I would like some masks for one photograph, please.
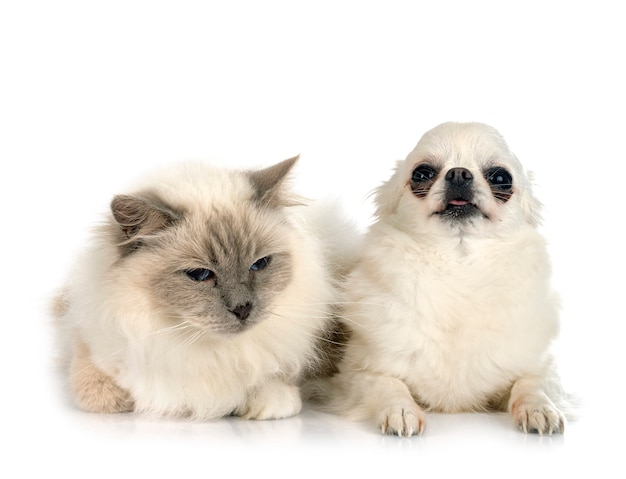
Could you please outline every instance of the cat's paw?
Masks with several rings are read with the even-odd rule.
[[[252,419],[259,420],[287,418],[298,414],[302,408],[302,403],[299,388],[296,386],[279,382],[272,382],[260,387],[250,393],[244,406],[236,413],[244,419]]]
[[[132,412],[134,408],[134,402],[129,392],[117,385],[113,379],[94,365],[89,357],[82,355],[74,358],[71,368],[71,385],[76,404],[82,409],[88,412],[101,413],[117,413]]]
[[[564,415],[552,404],[546,401],[536,400],[530,400],[528,401],[517,401],[512,405],[511,410],[515,423],[519,429],[525,433],[535,432],[541,435],[546,434],[550,435],[557,432],[562,434],[564,432],[565,420]]]
[[[421,435],[425,429],[426,421],[426,414],[417,404],[408,402],[404,404],[391,406],[383,410],[379,416],[379,424],[382,434],[388,434],[409,437],[415,435]]]

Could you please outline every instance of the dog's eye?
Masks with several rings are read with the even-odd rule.
[[[204,268],[195,268],[197,269],[186,270],[185,272],[188,277],[193,280],[197,282],[203,282],[211,279],[215,276],[214,272],[208,269]]]
[[[249,269],[252,271],[259,271],[265,268],[269,265],[271,259],[270,255],[265,257],[261,258],[251,265]]]
[[[414,183],[418,183],[422,182],[431,181],[437,176],[437,171],[431,166],[427,164],[423,164],[416,167],[413,171],[412,176],[412,180]]]
[[[495,167],[490,169],[486,173],[486,178],[490,185],[500,190],[510,190],[512,187],[512,176],[508,171],[503,168],[499,167]]]

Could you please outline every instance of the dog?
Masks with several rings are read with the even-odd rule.
[[[424,432],[427,412],[509,411],[516,425],[524,432],[547,434],[564,431],[566,398],[550,348],[559,331],[559,301],[550,284],[551,266],[545,241],[539,231],[541,203],[533,196],[531,179],[497,130],[485,124],[446,122],[425,133],[406,160],[398,162],[392,177],[375,191],[375,220],[365,234],[359,260],[345,283],[346,301],[341,315],[351,334],[336,374],[312,396],[326,395],[327,408],[355,419],[376,421],[382,433],[408,437]]]

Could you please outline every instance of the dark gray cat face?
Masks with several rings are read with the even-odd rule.
[[[155,189],[131,196],[121,195],[114,198],[111,207],[115,221],[114,228],[118,237],[120,257],[117,267],[133,277],[135,285],[148,291],[156,309],[172,323],[198,330],[222,333],[238,333],[260,322],[270,313],[277,296],[288,286],[292,273],[292,228],[285,215],[288,202],[284,193],[279,191],[283,179],[295,160],[289,160],[271,168],[252,173],[245,173],[252,187],[249,199],[228,204],[185,207],[166,204]]]

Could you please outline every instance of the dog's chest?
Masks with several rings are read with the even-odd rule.
[[[415,268],[413,281],[402,283],[406,317],[412,323],[408,333],[404,337],[404,364],[407,381],[414,393],[435,410],[458,411],[479,408],[494,395],[499,394],[519,375],[523,367],[533,360],[536,350],[528,345],[544,339],[533,340],[532,309],[532,282],[529,276],[521,278],[511,274],[512,264],[500,264],[496,261],[480,261],[472,257],[460,257],[452,261],[423,261]]]

